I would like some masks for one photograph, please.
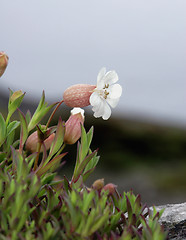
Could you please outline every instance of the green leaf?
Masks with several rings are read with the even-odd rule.
[[[96,149],[95,151],[90,154],[86,157],[85,157],[83,161],[81,161],[81,162],[75,170],[73,176],[73,182],[76,182],[79,177],[82,173],[84,169],[91,159],[96,155],[97,151]]]
[[[6,124],[2,114],[0,112],[0,146],[3,144],[6,138]]]
[[[48,112],[48,111],[56,105],[56,103],[53,104],[49,106],[46,105],[49,103],[45,102],[45,97],[44,90],[41,98],[41,99],[37,108],[28,125],[28,131],[31,131],[41,120]]]
[[[51,157],[59,150],[63,143],[64,136],[65,130],[65,124],[66,123],[62,122],[62,120],[60,116],[58,123],[56,132],[54,140],[50,149],[49,157]]]
[[[88,193],[85,191],[83,195],[83,202],[84,202],[82,210],[84,214],[88,214],[88,211],[91,205],[91,203],[95,195],[95,192],[93,191],[91,191]]]
[[[89,162],[86,166],[83,172],[83,181],[85,182],[86,180],[94,170],[98,162],[100,157],[96,154]]]
[[[87,145],[89,148],[93,137],[93,130],[94,130],[93,126],[92,126],[87,134]]]
[[[26,117],[26,121],[28,125],[31,119],[31,114],[29,110],[28,110],[25,117]]]
[[[6,161],[6,153],[4,152],[0,152],[0,163],[4,161],[5,159]]]
[[[68,180],[66,176],[64,176],[64,186],[65,190],[67,193],[72,190],[71,185],[70,187],[70,182]]]
[[[12,92],[10,89],[10,96],[8,106],[8,115],[6,121],[6,123],[8,123],[10,118],[12,115],[19,107],[24,97],[25,93],[22,93],[15,97],[16,98],[11,101],[11,99],[16,92]],[[19,92],[18,90],[17,92]]]
[[[79,158],[80,164],[83,159],[84,159],[88,152],[89,148],[87,141],[87,135],[84,127],[83,126],[82,124],[81,127],[81,142],[79,156]]]
[[[7,137],[6,141],[5,150],[7,153],[10,153],[10,146],[13,145],[14,141],[15,133],[15,131],[11,131]]]
[[[33,153],[27,157],[26,156],[25,160],[28,165],[28,166],[29,172],[32,167],[36,158],[37,154],[36,152],[34,153]]]
[[[17,128],[20,124],[20,122],[18,121],[13,121],[9,123],[7,127],[7,136],[17,129]]]
[[[7,135],[6,144],[5,148],[7,153],[10,153],[10,146],[14,144],[12,143],[16,143],[13,141],[15,141],[14,136],[15,138],[15,130],[19,127],[20,123],[19,121],[13,121],[9,123],[7,127]]]
[[[86,180],[89,175],[93,172],[94,168],[96,165],[99,159],[100,158],[96,158],[93,160],[91,162],[88,166],[88,164],[91,159],[88,159],[90,160],[86,162],[84,161],[89,151],[89,155],[92,153],[90,149],[89,148],[92,140],[93,134],[93,128],[92,126],[88,133],[87,134],[82,124],[81,126],[81,145],[78,141],[77,150],[77,154],[75,167],[73,177],[77,178],[79,174],[79,170],[81,172],[85,167],[86,169],[84,172],[84,180]],[[82,162],[84,163],[81,166],[81,171],[79,167]],[[82,167],[83,165],[83,169]]]
[[[131,204],[127,195],[126,198],[127,209],[129,222],[133,221],[132,220],[132,215],[133,213]]]
[[[107,206],[104,211],[103,215],[95,222],[94,223],[92,226],[89,234],[91,235],[92,234],[104,225],[106,222],[108,220],[110,211],[108,206]]]
[[[21,123],[21,127],[20,140],[20,148],[22,151],[24,143],[26,142],[28,135],[28,128],[26,119],[23,113],[19,110],[19,115]]]
[[[60,161],[67,153],[62,153],[64,154],[61,154],[54,158],[48,163],[44,166],[43,166],[36,171],[36,173],[38,176],[42,176],[44,174],[52,167]]]
[[[19,181],[22,177],[27,175],[28,171],[28,169],[26,165],[25,167],[25,162],[22,155],[11,146],[12,156],[13,167],[16,173],[17,177],[17,181]]]

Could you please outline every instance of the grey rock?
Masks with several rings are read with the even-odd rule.
[[[161,206],[157,206],[156,208],[159,212],[162,209],[164,209],[164,211],[159,221],[163,225],[165,230],[168,231],[168,239],[175,240],[186,240],[186,201],[185,203],[177,204],[169,204]]]
[[[185,203],[177,204],[169,204],[155,207],[159,212],[162,209],[164,209],[164,211],[161,217],[160,221],[163,222],[171,223],[175,223],[182,222],[180,221],[186,220],[186,201]]]

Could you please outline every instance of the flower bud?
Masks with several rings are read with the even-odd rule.
[[[0,78],[2,76],[8,64],[8,59],[9,59],[7,55],[6,56],[5,52],[0,52]]]
[[[71,116],[69,118],[66,122],[65,125],[65,129],[64,142],[68,144],[74,144],[81,136],[81,123],[83,126],[84,120],[84,110],[80,108],[74,108],[71,112]]]
[[[99,179],[93,182],[95,183],[92,184],[92,188],[97,190],[101,190],[104,186],[104,179]]]
[[[115,190],[117,186],[115,184],[109,183],[110,184],[106,184],[103,188],[106,192],[108,189],[109,193],[109,194],[113,195],[115,192]]]
[[[84,107],[90,105],[89,98],[96,86],[95,85],[83,84],[76,84],[78,85],[74,85],[66,89],[63,95],[63,99],[65,104],[70,107]]]
[[[33,153],[33,152],[37,152],[37,146],[39,142],[38,133],[37,131],[36,131],[32,133],[28,138],[26,142],[26,150],[27,150]],[[49,137],[44,140],[44,143],[47,151],[49,149],[54,139],[55,135],[55,133],[52,133]],[[45,151],[44,150],[43,145],[41,148],[41,152]]]
[[[10,104],[20,97],[24,95],[24,93],[20,90],[14,92],[13,93],[10,98]]]

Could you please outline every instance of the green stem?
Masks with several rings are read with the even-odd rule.
[[[11,115],[10,116],[9,112],[6,120],[6,127],[8,125]]]
[[[45,127],[45,129],[46,131],[53,117],[57,110],[64,101],[62,99],[62,102],[61,100],[53,111]]]

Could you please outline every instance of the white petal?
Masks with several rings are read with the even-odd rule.
[[[97,87],[98,89],[102,89],[104,86],[104,81],[103,80],[106,73],[106,68],[105,67],[101,68],[101,69],[98,74],[97,79]]]
[[[78,107],[74,107],[71,111],[71,114],[74,115],[80,113],[81,113],[81,114],[84,118],[84,110],[83,109]]]
[[[100,96],[97,92],[93,92],[90,97],[89,100],[91,105],[94,106],[98,106],[99,105],[101,100]]]
[[[108,104],[104,104],[104,112],[102,117],[105,121],[106,120],[111,116],[111,109]]]
[[[109,84],[109,85],[114,83],[118,81],[118,77],[117,73],[113,70],[111,71],[110,71],[105,74],[104,81],[105,84]]]
[[[107,103],[109,103],[109,105],[113,108],[115,108],[119,101],[119,98],[111,99],[112,98],[107,98]]]
[[[122,93],[122,89],[121,85],[117,84],[113,84],[115,85],[111,85],[109,88],[109,96],[108,94],[109,99],[115,98],[119,98],[120,97]]]
[[[106,103],[107,105],[106,101],[101,99],[101,100],[100,104],[96,107],[93,107],[93,111],[95,112],[94,116],[99,117],[101,117],[102,116],[104,112],[104,107]]]
[[[100,98],[100,102],[99,105],[93,106],[92,110],[94,111],[94,117],[98,118],[101,117],[105,120],[106,120],[110,117],[111,113],[111,110],[105,99]]]
[[[96,118],[102,117],[102,114],[101,114],[97,112],[96,112],[92,115]]]
[[[92,111],[96,112],[97,111],[99,110],[99,106],[101,105],[96,105],[98,106],[94,106],[92,107]]]

